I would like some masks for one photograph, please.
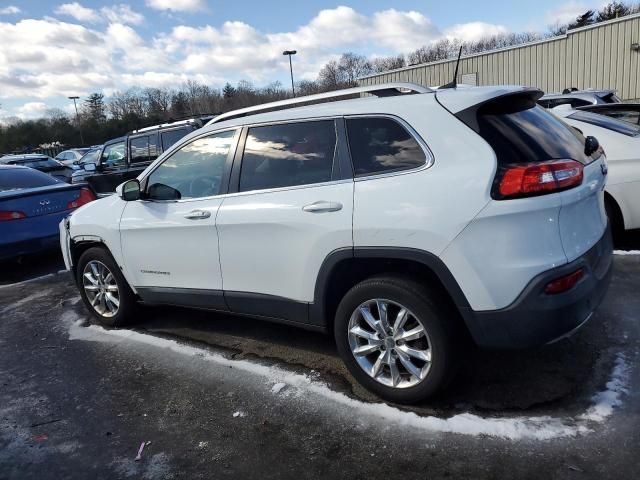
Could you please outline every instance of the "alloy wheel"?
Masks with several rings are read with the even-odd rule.
[[[371,299],[359,305],[351,315],[348,327],[348,340],[353,355],[359,366],[372,378],[383,385],[396,388],[412,387],[423,381],[428,375],[431,365],[431,342],[422,322],[407,308],[396,302],[384,299]]]
[[[83,288],[91,306],[98,314],[104,317],[113,317],[119,311],[120,298],[118,286],[115,277],[106,265],[99,261],[95,260],[91,260],[86,265],[83,272]]]

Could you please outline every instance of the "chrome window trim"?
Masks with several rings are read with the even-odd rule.
[[[354,182],[366,181],[389,177],[414,173],[429,169],[435,162],[435,158],[428,145],[413,127],[405,119],[393,114],[380,114],[373,113],[371,114],[357,114],[344,116],[345,121],[351,119],[374,118],[388,118],[400,124],[414,139],[419,144],[425,155],[425,163],[417,167],[386,172],[368,174],[360,176],[354,175]],[[348,140],[348,125],[347,127],[347,142]],[[353,160],[351,157],[351,162],[353,166]]]

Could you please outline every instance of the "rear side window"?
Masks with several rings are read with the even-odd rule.
[[[577,131],[538,105],[529,97],[508,96],[486,104],[477,110],[477,131],[491,146],[496,154],[499,166],[503,167],[513,164],[534,163],[558,159],[571,159],[587,164],[601,154],[595,151],[593,159],[584,154],[584,137]]]
[[[333,163],[336,146],[336,132],[334,120],[322,120],[324,121],[302,122],[249,128],[242,163],[240,178],[240,191],[245,191],[292,186],[325,182],[331,180]]]
[[[131,163],[136,163],[145,162],[149,161],[149,136],[142,136],[140,137],[131,138],[130,141]]]
[[[376,117],[368,118],[351,118],[346,120],[350,150],[356,176],[362,176],[404,170],[418,167],[426,163],[426,156],[424,151],[416,140],[403,126],[396,121],[389,118]]]
[[[191,130],[187,128],[180,128],[178,129],[170,130],[162,132],[161,135],[162,145],[163,151],[168,149],[168,148],[190,132]]]
[[[620,133],[625,135],[634,137],[640,135],[640,127],[606,116],[584,111],[579,111],[568,116],[567,118],[580,121]]]
[[[13,168],[15,169],[0,169],[0,191],[4,191],[17,190],[40,187],[52,185],[60,183],[60,182],[51,176],[35,170]]]

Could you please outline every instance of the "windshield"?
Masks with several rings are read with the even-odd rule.
[[[80,159],[78,162],[80,164],[92,163],[97,164],[98,162],[99,155],[100,151],[99,149],[95,149],[88,152],[82,157]]]
[[[575,120],[580,121],[623,134],[625,135],[634,137],[640,135],[640,127],[626,122],[620,121],[610,117],[585,111],[578,111],[566,117]]]

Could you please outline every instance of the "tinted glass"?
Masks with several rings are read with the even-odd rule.
[[[627,122],[636,125],[640,124],[640,111],[624,110],[611,110],[613,111],[605,110],[598,110],[597,113],[609,116],[618,120]]]
[[[125,161],[125,146],[124,141],[106,146],[102,154],[101,161],[102,164],[107,167],[113,167],[117,166],[124,165]]]
[[[336,141],[335,123],[332,119],[323,121],[305,122],[249,128],[242,163],[240,178],[240,191],[283,187],[324,182],[331,180]]]
[[[26,159],[22,159],[12,160],[7,163],[13,164],[30,167],[31,168],[57,168],[61,166],[58,162],[53,159],[44,157],[42,158]]]
[[[168,149],[172,145],[189,133],[190,133],[191,129],[185,128],[178,129],[166,131],[161,133],[163,151]]]
[[[149,137],[147,136],[140,137],[130,138],[131,163],[145,162],[149,161]]]
[[[572,159],[588,164],[592,159],[584,154],[584,137],[577,131],[543,108],[527,97],[509,97],[488,104],[478,110],[477,116],[479,133],[492,147],[501,166],[518,163],[533,163],[556,159]]]
[[[396,121],[388,118],[360,118],[356,119],[347,119],[347,126],[350,149],[356,176],[366,175],[414,168],[425,164],[426,158],[424,151],[418,143],[405,128]]]
[[[61,183],[49,175],[43,173],[36,170],[31,170],[15,168],[16,169],[0,169],[0,191],[16,190],[46,186]]]
[[[569,118],[591,124],[629,136],[638,136],[640,133],[640,128],[629,123],[623,122],[607,116],[584,111],[579,111],[566,117]]]
[[[153,133],[155,134],[148,136],[149,146],[149,160],[152,161],[154,160],[160,155],[161,151],[158,144],[158,138],[157,134]]]
[[[161,200],[172,200],[204,197],[219,194],[226,161],[233,143],[234,131],[229,131],[192,141],[175,152],[149,175],[147,183],[147,198]]]

